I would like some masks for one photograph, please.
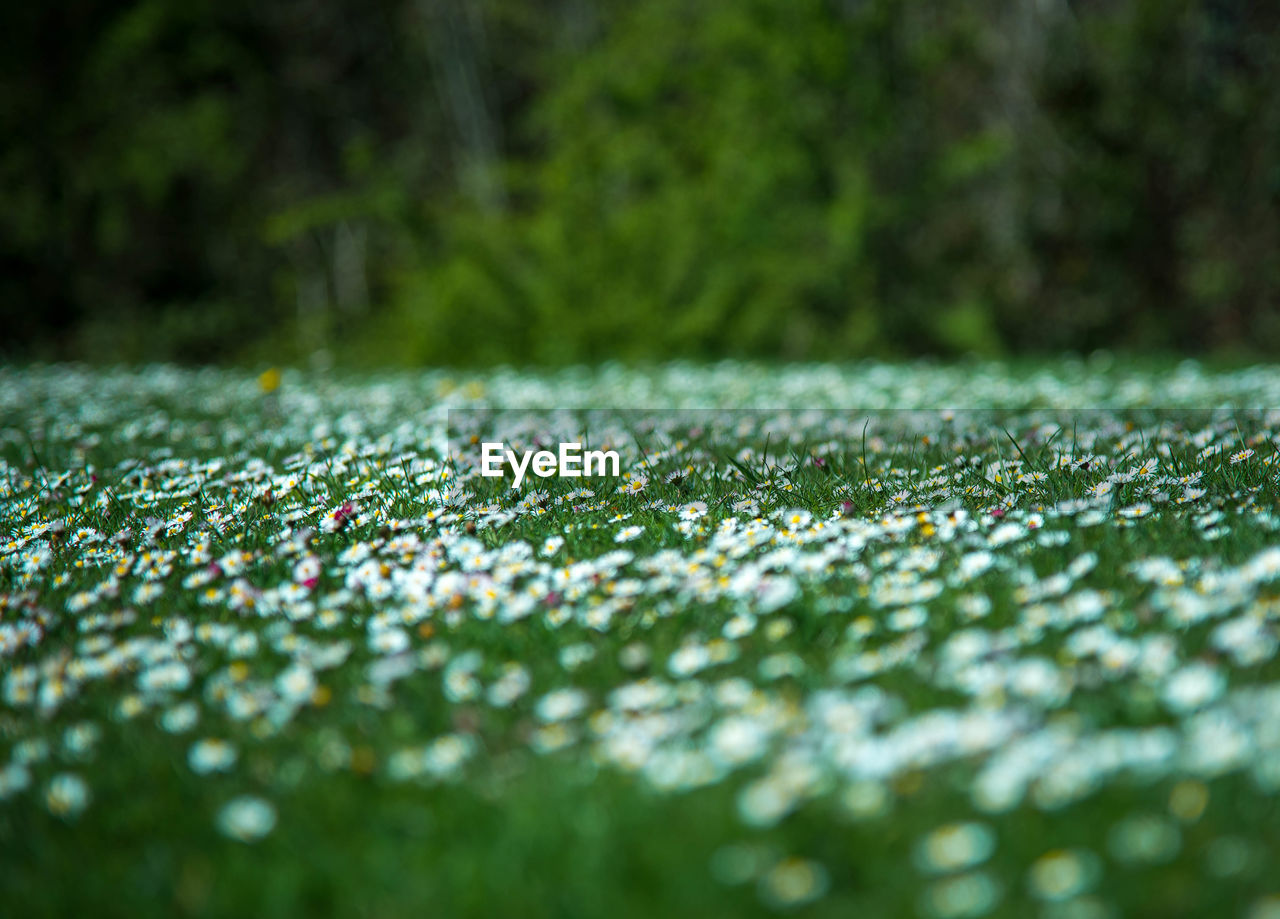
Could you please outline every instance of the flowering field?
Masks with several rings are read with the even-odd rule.
[[[659,370],[341,378],[206,371],[0,370],[0,883],[8,915],[729,916],[1209,916],[1280,917],[1280,508],[1280,369],[1211,373],[1192,364],[1134,371],[1063,363],[1044,368],[670,366]],[[578,440],[618,451],[620,477],[485,478],[469,454],[488,435],[522,447]]]

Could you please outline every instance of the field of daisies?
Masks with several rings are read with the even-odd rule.
[[[558,372],[357,376],[67,367],[0,368],[0,912],[15,916],[733,916],[1280,917],[1280,367],[1215,372],[1190,363],[1139,368],[1066,361],[1038,367],[904,365],[770,367],[735,364]],[[474,448],[493,439],[524,450],[575,441],[618,452],[620,476],[483,477]]]

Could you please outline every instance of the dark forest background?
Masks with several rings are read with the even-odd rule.
[[[0,17],[0,358],[294,362],[319,354],[354,364],[549,362],[737,356],[777,358],[1030,353],[1101,348],[1266,357],[1280,351],[1280,3],[1237,0],[146,0],[8,4]]]

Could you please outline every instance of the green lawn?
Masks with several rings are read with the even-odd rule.
[[[1126,368],[1062,362],[1045,365],[668,366],[656,369],[359,377],[174,370],[0,369],[0,914],[16,916],[819,916],[1280,917],[1280,635],[1279,368],[1209,371],[1192,364]],[[497,479],[479,475],[475,449],[489,439],[524,448],[576,440],[620,454],[621,477]]]

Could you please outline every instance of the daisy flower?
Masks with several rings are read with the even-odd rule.
[[[224,835],[245,843],[254,842],[270,833],[274,828],[277,818],[274,806],[264,799],[254,796],[240,796],[229,802],[219,811],[216,822],[219,829]]]

